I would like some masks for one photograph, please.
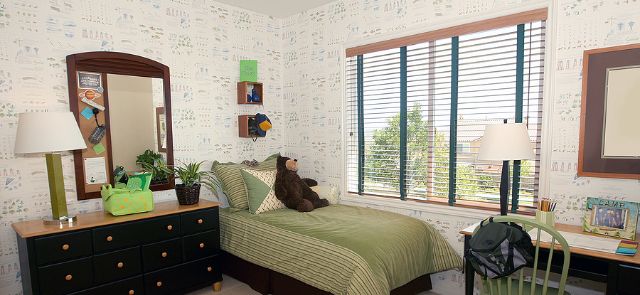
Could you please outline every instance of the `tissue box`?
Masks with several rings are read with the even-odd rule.
[[[101,186],[101,194],[103,202],[103,209],[115,216],[125,215],[152,211],[154,207],[153,195],[149,188],[152,175],[148,173],[141,174],[130,176],[126,187],[113,188],[110,184]]]

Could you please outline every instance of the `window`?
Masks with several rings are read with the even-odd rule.
[[[504,122],[526,122],[536,157],[532,160],[516,161],[512,166],[512,211],[521,206],[534,206],[538,189],[543,92],[545,28],[546,9],[543,18],[541,12],[524,20],[518,17],[507,16],[514,25],[505,25],[504,21],[492,27],[474,24],[450,30],[467,33],[436,38],[431,36],[441,36],[447,32],[426,33],[419,43],[412,37],[355,49],[363,52],[348,51],[347,70],[347,174],[348,190],[355,193],[398,197],[402,199],[421,199],[442,198],[452,204],[459,200],[499,203],[499,186],[502,163],[481,162],[476,159],[485,125]],[[485,29],[477,31],[478,26]]]

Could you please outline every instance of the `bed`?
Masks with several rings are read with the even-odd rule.
[[[429,274],[462,267],[462,259],[433,227],[422,221],[402,215],[368,208],[342,205],[332,205],[309,213],[300,213],[294,210],[281,209],[254,215],[245,210],[228,208],[220,210],[221,247],[225,254],[223,272],[244,281],[262,294],[328,294],[366,294],[415,293],[430,288]]]

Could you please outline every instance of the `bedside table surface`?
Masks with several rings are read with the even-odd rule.
[[[57,225],[47,225],[41,220],[33,220],[14,223],[12,225],[13,229],[23,238],[33,237],[78,230],[88,228],[145,219],[167,215],[192,211],[216,207],[221,203],[204,200],[200,200],[199,203],[192,205],[179,205],[177,201],[160,202],[154,204],[154,210],[149,212],[119,216],[114,216],[104,211],[98,211],[80,214],[77,215],[77,221],[71,224]]]

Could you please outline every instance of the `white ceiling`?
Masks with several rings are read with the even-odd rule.
[[[281,18],[293,15],[294,14],[332,2],[337,0],[215,0],[230,5],[254,11],[276,17]]]

